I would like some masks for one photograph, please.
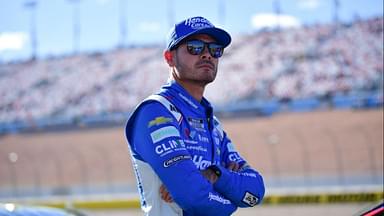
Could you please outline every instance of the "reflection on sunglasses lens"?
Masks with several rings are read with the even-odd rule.
[[[208,49],[208,50],[211,56],[215,58],[218,58],[222,56],[224,48],[222,47],[224,46],[214,43],[205,43],[204,41],[196,40],[190,40],[192,41],[187,41],[187,49],[190,54],[195,55],[200,55],[204,50],[207,45]]]

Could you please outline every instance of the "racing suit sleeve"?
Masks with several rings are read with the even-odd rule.
[[[229,200],[216,191],[206,178],[204,178],[196,167],[191,158],[180,135],[179,127],[179,123],[173,116],[164,106],[157,102],[148,102],[140,107],[132,124],[126,126],[134,128],[126,129],[127,137],[133,151],[139,156],[137,158],[149,164],[159,177],[171,195],[173,199],[183,210],[186,215],[229,215],[235,211],[237,207]],[[128,129],[133,133],[127,132]]]
[[[212,169],[219,177],[214,184],[214,188],[219,192],[238,206],[241,207],[252,207],[260,203],[263,198],[265,193],[265,189],[263,179],[261,175],[247,164],[247,163],[239,154],[235,149],[233,145],[228,137],[224,131],[222,143],[223,147],[222,158],[223,163],[220,165],[214,165],[209,167],[209,169]],[[225,168],[231,162],[235,162],[240,165],[240,170],[236,171],[238,172],[231,171]]]

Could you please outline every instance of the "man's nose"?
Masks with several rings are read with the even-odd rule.
[[[208,47],[204,47],[204,49],[202,53],[200,55],[202,60],[203,59],[211,59],[212,57],[208,50]]]

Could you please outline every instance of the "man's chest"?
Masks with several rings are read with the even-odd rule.
[[[213,164],[218,164],[220,160],[220,134],[216,128],[211,124],[210,119],[198,116],[188,115],[184,115],[180,125],[180,134],[184,142],[186,148],[190,154],[194,163],[199,170],[203,170]]]

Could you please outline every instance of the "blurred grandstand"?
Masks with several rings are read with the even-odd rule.
[[[225,127],[242,155],[263,174],[268,189],[264,204],[295,203],[347,203],[376,202],[383,199],[383,25],[383,16],[344,24],[325,24],[288,29],[266,30],[247,35],[237,35],[220,62],[217,81],[208,86],[206,95],[213,103],[222,117],[252,116],[252,118],[223,118]],[[162,57],[163,45],[121,48],[98,53],[80,53],[73,55],[0,64],[0,200],[33,203],[38,200],[57,207],[73,207],[77,209],[95,209],[94,216],[99,209],[139,208],[136,186],[123,133],[123,126],[130,112],[138,102],[157,90],[168,79],[168,70]],[[350,212],[354,212],[363,207],[357,203]],[[267,206],[264,215],[273,215]],[[283,206],[285,213],[279,212],[275,215],[286,214],[286,206]],[[239,215],[255,215],[255,211],[249,213]],[[256,118],[260,116],[271,116],[271,118]],[[263,209],[255,209],[259,213],[263,214]],[[114,215],[110,212],[101,215]],[[118,215],[132,214],[124,212]]]
[[[334,108],[366,108],[381,107],[383,103],[383,16],[366,20],[358,20],[348,24],[328,24],[276,31],[265,31],[252,34],[236,36],[221,62],[217,82],[208,87],[207,96],[217,107],[218,111],[223,115],[250,113],[261,115],[270,115],[276,112],[291,111],[303,111]],[[77,126],[92,126],[124,123],[128,113],[141,100],[154,91],[167,80],[168,72],[162,58],[162,45],[148,47],[132,47],[100,53],[91,53],[4,64],[0,64],[0,134],[40,129],[61,128]]]

